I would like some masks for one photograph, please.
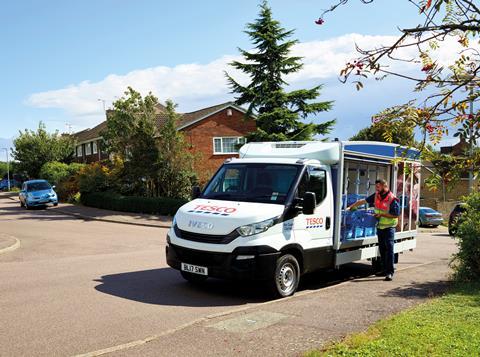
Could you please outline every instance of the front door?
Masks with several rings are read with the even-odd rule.
[[[305,250],[328,247],[332,247],[333,241],[333,193],[331,181],[331,174],[330,167],[323,165],[309,165],[299,186],[297,195],[301,198],[305,192],[314,192],[316,196],[316,207],[313,214],[308,215],[301,213],[295,217],[293,227],[295,240]]]

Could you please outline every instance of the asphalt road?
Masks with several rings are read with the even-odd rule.
[[[0,232],[17,237],[21,242],[21,249],[0,256],[0,356],[60,356],[81,354],[144,339],[178,329],[202,318],[243,308],[260,306],[269,298],[260,286],[249,284],[237,284],[211,280],[203,288],[193,287],[184,281],[177,272],[167,267],[164,254],[166,229],[81,220],[46,209],[27,211],[19,207],[18,203],[0,196]],[[366,277],[370,271],[368,264],[352,264],[339,272],[316,274],[305,278],[301,288],[303,292],[320,291],[325,287],[356,277]],[[448,256],[452,250],[452,243],[445,238],[441,241],[443,246],[437,253],[431,246],[438,246],[433,237],[404,259],[403,266],[412,266]],[[135,349],[129,349],[127,355],[135,355]]]

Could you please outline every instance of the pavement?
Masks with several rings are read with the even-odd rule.
[[[278,355],[295,356],[353,332],[364,330],[374,321],[429,299],[446,290],[449,273],[448,261],[456,249],[455,242],[443,231],[419,234],[417,250],[401,255],[394,281],[390,283],[371,276],[368,261],[350,264],[335,272],[325,272],[304,276],[299,291],[293,298],[271,301],[260,284],[226,282],[212,279],[200,287],[190,285],[166,265],[164,252],[166,228],[79,219],[55,209],[24,210],[14,201],[0,196],[0,225],[2,233],[17,237],[22,243],[21,248],[0,256],[0,356],[49,356],[98,355],[119,356]]]
[[[167,216],[143,214],[139,213],[120,212],[84,206],[79,204],[77,205],[66,203],[59,203],[58,207],[49,206],[48,210],[55,210],[63,214],[70,215],[83,220],[94,220],[113,223],[127,224],[151,227],[168,228],[171,226],[172,221],[172,217]],[[4,194],[4,197],[8,197],[12,200],[18,202],[18,194],[13,195],[8,193],[8,196]]]

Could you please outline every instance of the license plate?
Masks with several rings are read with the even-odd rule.
[[[181,270],[187,272],[202,275],[208,275],[208,268],[185,263],[181,263]]]

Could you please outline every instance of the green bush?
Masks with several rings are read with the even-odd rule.
[[[476,192],[466,197],[465,201],[466,205],[466,211],[459,220],[457,234],[459,240],[458,244],[459,250],[457,254],[455,254],[453,261],[454,275],[457,280],[466,281],[480,281],[480,216],[480,193]]]
[[[68,168],[68,164],[63,163],[54,161],[52,162],[48,162],[43,165],[40,170],[40,178],[47,180],[51,185],[56,185],[62,180],[67,178],[70,174]]]
[[[42,166],[40,173],[40,177],[50,182],[51,184],[56,185],[56,191],[61,201],[66,201],[70,202],[75,195],[75,194],[79,192],[79,186],[77,174],[85,166],[84,164],[76,163],[67,164],[58,162],[48,162]]]
[[[124,196],[109,192],[98,192],[84,193],[82,192],[80,199],[83,204],[87,206],[124,212],[141,213],[165,215],[173,216],[180,207],[188,201],[182,199],[162,198],[141,197],[135,196]]]
[[[113,180],[113,176],[111,170],[107,166],[97,162],[89,165],[86,165],[79,171],[78,176],[79,191],[82,195],[97,192],[102,192],[111,189],[111,181]]]
[[[50,182],[51,184],[56,185],[63,181],[67,180],[71,176],[75,175],[85,166],[84,164],[76,163],[67,164],[59,162],[54,161],[52,162],[48,162],[43,165],[40,171],[40,178],[44,179]]]
[[[16,162],[12,161],[11,160],[8,164],[5,162],[0,161],[0,180],[7,177],[7,172],[9,172],[9,173],[12,178],[14,173],[18,173],[17,166],[18,166]],[[0,152],[0,156],[2,154],[1,150]],[[8,171],[7,169],[8,167]]]

